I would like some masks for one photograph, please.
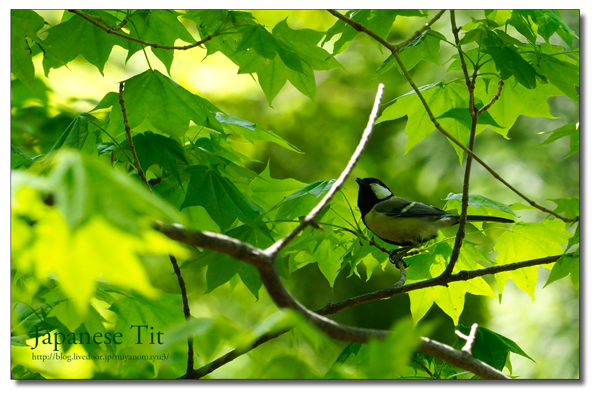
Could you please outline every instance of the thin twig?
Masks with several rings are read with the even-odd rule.
[[[297,236],[301,232],[307,227],[315,222],[316,218],[327,204],[333,197],[337,191],[341,188],[360,158],[370,138],[374,124],[376,119],[383,94],[384,85],[380,84],[377,92],[372,110],[366,127],[363,133],[361,140],[346,167],[328,192],[319,203],[305,218],[302,223],[298,225],[295,229],[286,236],[278,241],[265,251],[268,254],[275,255]]]
[[[146,178],[143,168],[142,168],[138,157],[136,152],[134,143],[132,138],[131,131],[127,117],[126,110],[123,97],[124,88],[124,84],[122,81],[119,86],[119,102],[121,106],[123,116],[126,134],[129,142],[135,166],[142,181],[148,188],[152,193],[152,188],[149,184]]]
[[[470,333],[469,335],[465,335],[457,329],[454,333],[459,337],[467,341],[465,345],[462,349],[463,352],[468,352],[466,353],[472,354],[472,349],[475,339],[478,327],[477,323],[474,323],[471,328]]]
[[[77,10],[68,10],[68,11],[77,15],[91,23],[109,34],[112,34],[120,37],[124,39],[139,43],[143,45],[148,46],[154,48],[170,50],[187,50],[191,48],[197,47],[212,39],[213,38],[212,34],[203,39],[193,44],[188,45],[184,46],[171,46],[158,44],[145,41],[141,40],[119,32],[112,29],[109,24],[104,21],[99,17],[96,17],[101,20],[105,23],[103,24],[97,21],[95,16],[94,18],[84,13]]]
[[[396,45],[397,48],[400,49],[407,45],[416,39],[423,34],[426,30],[430,29],[432,24],[433,24],[443,15],[446,10],[440,10],[437,14],[422,27],[416,31],[415,32],[412,36]]]
[[[391,254],[391,251],[377,243],[374,238],[375,237],[371,237],[370,242],[369,240],[369,245],[373,246],[377,248],[383,252],[388,253],[386,254]]]
[[[353,20],[347,17],[335,10],[326,10],[331,14],[337,18],[343,21],[354,28],[356,30],[365,33],[393,52],[397,50],[397,46],[391,44],[369,29],[360,23]]]
[[[431,378],[435,378],[434,374],[433,374],[425,364],[423,364],[423,362],[417,360],[413,357],[411,358],[413,362],[420,365],[426,372],[430,377]]]
[[[458,35],[460,28],[457,28],[456,24],[455,15],[455,10],[450,10],[450,16],[452,28],[452,32],[454,36],[455,42],[458,49],[459,55],[464,76],[467,87],[470,87],[470,80],[469,76],[468,71],[464,57],[463,52],[460,46],[460,41]]]
[[[267,333],[261,336],[248,348],[238,348],[231,351],[205,365],[200,368],[195,370],[191,374],[189,378],[198,379],[211,373],[215,370],[228,363],[240,356],[245,354],[255,348],[290,331],[290,329],[286,329],[270,333]]]
[[[498,83],[498,90],[497,92],[488,103],[479,110],[478,113],[480,115],[486,111],[497,101],[501,94],[501,93],[504,83],[501,79]]]
[[[183,309],[185,319],[189,322],[191,318],[191,316],[187,294],[186,286],[175,256],[169,255],[170,260],[173,266],[174,271],[177,277],[181,292],[182,295]],[[181,378],[193,378],[189,375],[191,375],[193,371],[194,359],[193,342],[193,338],[191,335],[188,339],[188,357],[186,374]]]

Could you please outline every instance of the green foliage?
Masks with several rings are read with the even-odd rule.
[[[69,18],[69,19],[47,30],[48,37],[41,44],[44,55],[43,65],[45,74],[47,77],[51,69],[56,69],[66,65],[80,55],[84,57],[88,62],[97,67],[101,74],[114,46],[127,47],[127,41],[114,35],[108,35],[82,18]],[[103,19],[110,25],[115,26],[119,24],[118,19],[106,12],[98,10],[93,10],[89,14]]]
[[[515,342],[508,338],[483,327],[478,327],[476,334],[476,339],[473,344],[472,355],[476,358],[501,371],[509,362],[509,353],[514,353],[535,362],[532,358],[523,351]],[[457,325],[457,330],[466,335],[470,335],[470,328],[463,325]],[[457,348],[462,348],[466,342],[464,339],[458,338],[454,345]]]
[[[413,90],[405,90],[407,80],[388,51],[339,19],[319,28],[289,16],[264,25],[250,12],[219,10],[149,10],[85,11],[86,18],[67,11],[52,25],[32,10],[11,10],[11,331],[12,373],[14,378],[178,378],[185,373],[189,340],[193,341],[195,369],[235,348],[253,352],[208,377],[305,379],[464,378],[465,372],[438,359],[415,352],[422,335],[438,335],[445,326],[469,331],[459,321],[472,318],[473,295],[500,299],[509,279],[533,298],[538,276],[537,266],[494,274],[497,292],[483,276],[409,292],[405,312],[393,309],[348,319],[392,330],[388,337],[362,345],[335,342],[292,311],[279,312],[265,292],[257,269],[222,253],[181,245],[152,229],[155,222],[178,223],[197,230],[219,232],[264,250],[289,233],[327,194],[359,139],[363,98],[372,92],[371,79],[391,80],[387,90],[395,98],[385,105],[375,129],[384,131],[406,116],[406,154],[398,166],[389,164],[402,153],[378,132],[357,169],[371,177],[380,172],[396,179],[408,196],[426,187],[437,195],[448,181],[455,192],[460,187],[456,177],[444,173],[459,166],[437,142],[431,115],[462,144],[468,145],[472,118],[461,64],[445,16],[397,51],[429,108]],[[482,157],[519,128],[520,116],[555,118],[548,99],[560,96],[571,105],[578,102],[579,74],[578,36],[554,10],[488,10],[456,13],[466,21],[459,34],[468,72],[477,74],[473,94],[475,107],[481,108],[497,95],[501,78],[505,84],[496,102],[479,116],[475,130]],[[350,180],[316,219],[321,229],[307,227],[277,257],[277,271],[296,298],[311,308],[373,289],[398,272],[388,265],[388,254],[374,247],[352,199],[357,189]],[[551,268],[546,286],[570,275],[572,284],[579,290],[579,230],[556,218],[523,218],[515,212],[527,210],[515,198],[490,190],[501,183],[485,184],[469,195],[469,212],[518,219],[514,226],[469,225],[453,274],[554,255],[563,255]],[[192,89],[191,80],[175,73],[182,46],[197,43],[198,34],[204,45],[190,48],[214,60],[217,52],[258,83],[265,99],[250,99],[241,89],[228,99]],[[429,13],[424,10],[351,10],[345,14],[385,39],[398,43],[411,35],[410,22],[423,26]],[[455,233],[451,227],[407,258],[406,284],[439,277],[450,261]],[[61,100],[48,76],[52,69],[62,72],[84,60],[109,88],[93,99]],[[510,366],[509,352],[532,359],[513,341],[480,326],[472,355],[500,370]],[[536,150],[552,152],[569,136],[568,163],[578,158],[580,130],[576,119],[528,131],[551,135]],[[60,333],[82,339],[101,333],[106,342],[81,341],[42,343],[36,352],[89,355],[97,359],[44,363],[32,359],[31,346],[45,338],[55,339]],[[557,206],[554,212],[572,221],[579,217],[579,199],[556,190],[549,197]],[[167,255],[177,258],[187,290],[192,317],[186,322],[179,280]],[[252,343],[272,330],[295,329],[253,351]],[[140,179],[127,133],[126,120],[136,154],[150,184],[150,189]],[[445,209],[461,211],[462,194],[449,193]],[[108,66],[120,68],[118,81],[105,83]],[[281,109],[284,103],[294,114],[273,117]],[[142,50],[147,67],[132,62]],[[161,63],[151,67],[148,47]],[[451,141],[460,163],[464,152]],[[346,89],[329,95],[332,83]],[[103,354],[119,357],[111,362],[97,358]],[[438,185],[431,185],[427,173],[437,175]],[[95,82],[81,82],[74,85],[106,87]],[[122,342],[109,341],[117,333],[123,333]],[[206,67],[197,56],[193,62],[201,70]],[[431,159],[440,166],[422,168]],[[317,91],[329,99],[324,105]],[[143,355],[162,356],[145,361]],[[353,77],[362,62],[361,76]],[[421,159],[404,163],[415,154]],[[437,327],[430,319],[437,312]],[[305,98],[297,101],[296,90]]]
[[[569,136],[570,140],[570,151],[565,157],[569,157],[578,152],[579,152],[579,123],[573,124],[567,124],[563,126],[552,131],[538,133],[541,134],[552,134],[540,145],[545,145],[553,142],[561,138]]]
[[[131,34],[139,39],[172,47],[177,39],[181,39],[189,43],[193,43],[196,41],[178,18],[179,13],[171,10],[138,10],[129,16],[129,22],[133,27]],[[174,50],[170,49],[152,48],[152,51],[165,66],[169,74],[174,55]],[[139,43],[128,40],[127,45],[128,51],[127,60],[137,52],[143,49],[143,46]]]
[[[30,10],[11,10],[11,72],[22,82],[32,89],[34,84],[34,66],[32,60],[32,54],[31,46],[35,43],[41,42],[36,34],[44,25],[44,19],[36,13]]]

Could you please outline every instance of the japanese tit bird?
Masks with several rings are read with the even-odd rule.
[[[433,206],[396,197],[384,183],[375,178],[356,179],[359,186],[358,205],[364,223],[370,231],[387,243],[401,246],[404,255],[409,249],[419,246],[423,243],[436,237],[439,230],[459,223],[460,215],[452,214]],[[477,215],[468,215],[466,221],[475,222],[481,222],[486,221],[491,222],[514,223],[513,220],[498,217]]]

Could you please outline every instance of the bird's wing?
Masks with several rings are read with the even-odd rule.
[[[375,206],[375,210],[379,213],[392,217],[433,217],[438,216],[440,217],[448,214],[447,212],[439,208],[421,203],[411,201],[396,197],[394,197],[379,203]]]

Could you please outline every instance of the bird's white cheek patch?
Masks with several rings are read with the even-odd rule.
[[[378,199],[383,199],[387,198],[392,195],[391,191],[384,187],[378,184],[371,184],[371,188],[373,192]]]

